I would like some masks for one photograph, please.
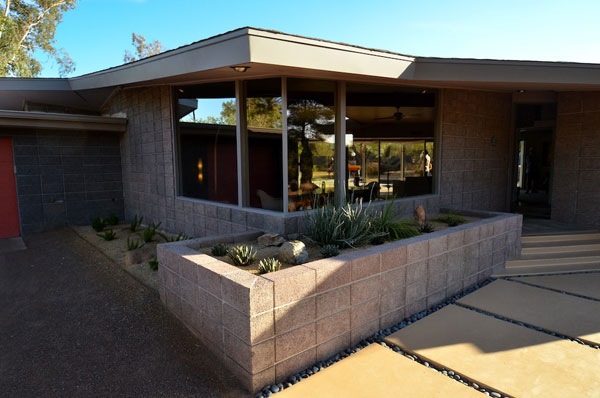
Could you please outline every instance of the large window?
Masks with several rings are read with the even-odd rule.
[[[180,192],[184,196],[232,204],[238,203],[237,167],[236,114],[235,86],[233,82],[176,87],[178,120],[177,127],[179,146],[178,150],[179,164]]]
[[[433,190],[434,144],[434,96],[425,90],[403,89],[397,87],[353,84],[349,84],[347,88],[346,121],[347,128],[346,143],[348,201],[362,199],[363,201],[430,194]]]
[[[336,115],[344,106],[335,95],[344,91],[343,83],[323,80],[278,77],[273,78],[182,86],[174,88],[176,95],[179,173],[179,193],[184,196],[268,210],[293,212],[310,209],[338,201],[365,201],[407,197],[433,193],[435,162],[434,133],[435,94],[429,90],[392,86],[349,83],[345,84],[345,120],[336,121]],[[345,142],[336,146],[336,128],[338,137],[344,137],[345,124]]]
[[[335,94],[335,82],[303,79],[288,79],[287,131],[288,137],[288,208],[290,212],[321,206],[333,200],[335,185],[334,171],[335,151],[335,134],[334,130],[335,118],[334,98]]]
[[[281,78],[273,79],[251,80],[246,82],[246,117],[248,144],[248,163],[249,205],[253,207],[279,211],[283,210],[282,188],[283,184],[282,153],[282,117]]]

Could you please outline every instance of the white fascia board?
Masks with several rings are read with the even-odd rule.
[[[443,59],[431,59],[417,58],[412,79],[426,81],[511,83],[573,84],[588,85],[600,85],[600,65],[594,64],[586,64],[553,62],[517,61]]]
[[[244,34],[238,34],[232,37],[226,37],[216,41],[205,41],[144,60],[79,77],[70,79],[70,83],[73,90],[80,90],[131,84],[185,74],[198,72],[235,65],[250,63],[248,36]]]
[[[249,30],[249,37],[251,62],[289,67],[311,69],[317,71],[344,73],[378,77],[411,79],[413,58],[397,54],[334,43],[256,30]]]

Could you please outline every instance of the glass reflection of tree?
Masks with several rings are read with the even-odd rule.
[[[291,103],[288,107],[288,130],[289,144],[288,167],[289,181],[291,185],[298,185],[298,168],[300,168],[301,179],[299,184],[312,182],[313,176],[313,155],[310,143],[312,141],[324,141],[324,135],[332,133],[331,128],[334,122],[334,110],[314,100],[301,100]],[[298,163],[298,155],[301,157]],[[302,144],[300,149],[298,143]]]

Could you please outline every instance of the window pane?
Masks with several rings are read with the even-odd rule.
[[[272,79],[252,80],[246,82],[246,112],[248,135],[248,154],[250,206],[265,209],[279,211],[283,211],[282,188],[283,180],[282,157],[282,124],[281,101],[281,78]]]
[[[180,192],[184,196],[226,203],[237,204],[237,160],[235,84],[231,82],[178,87],[176,91],[178,99],[177,103],[179,144]]]
[[[334,131],[335,115],[334,100],[335,82],[303,79],[288,79],[288,110],[287,114],[288,132],[288,191],[289,211],[296,211],[323,205],[333,200],[334,188],[335,135]]]
[[[432,192],[434,113],[434,94],[424,90],[391,86],[348,84],[347,89],[346,123],[347,127],[346,141],[348,165],[348,200],[356,200],[360,198],[364,201],[427,194]]]

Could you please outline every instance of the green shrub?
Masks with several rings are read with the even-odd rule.
[[[116,237],[116,233],[112,230],[107,230],[109,231],[105,231],[101,234],[96,234],[101,237],[106,241],[110,241],[115,239]]]
[[[426,224],[421,225],[418,227],[418,231],[421,233],[431,233],[435,231],[435,229],[433,225],[429,223],[424,223]]]
[[[139,241],[131,239],[128,236],[127,241],[127,250],[130,251],[140,248],[145,244],[139,242]]]
[[[156,257],[155,257],[147,262],[150,268],[154,271],[157,271],[158,269],[159,263]]]
[[[232,261],[236,266],[247,266],[251,264],[255,260],[256,256],[256,252],[252,246],[246,245],[239,245],[229,250],[227,254]]]
[[[136,232],[140,226],[143,220],[143,216],[138,218],[138,215],[136,214],[130,223],[130,224],[129,228],[131,232]]]
[[[176,236],[171,236],[159,232],[158,234],[167,242],[173,242],[187,240],[192,238],[182,232],[180,233]]]
[[[113,226],[118,225],[119,221],[119,218],[113,213],[111,213],[107,219],[106,217],[106,220],[107,224]]]
[[[466,222],[467,220],[463,217],[451,213],[447,213],[437,218],[435,221],[441,222],[446,224],[451,227],[457,226],[462,224]]]
[[[102,218],[101,217],[97,217],[92,220],[92,228],[97,232],[102,232],[106,226],[107,225],[106,221]]]
[[[228,250],[227,246],[222,243],[219,243],[217,244],[211,248],[211,254],[214,256],[224,256],[228,254]]]
[[[327,245],[326,245],[321,249],[321,253],[324,257],[328,258],[329,257],[334,257],[338,255],[339,255],[339,249],[337,245],[329,244]]]
[[[261,260],[260,260],[258,268],[260,274],[264,274],[266,273],[278,271],[281,267],[281,262],[278,260],[274,258],[266,258]]]
[[[157,232],[157,230],[161,224],[160,222],[157,224],[151,223],[146,229],[143,234],[143,238],[144,242],[148,243],[152,241]]]

